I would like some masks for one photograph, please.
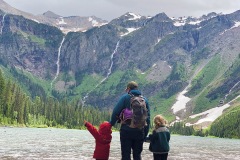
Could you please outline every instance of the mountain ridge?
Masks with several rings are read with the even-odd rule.
[[[84,17],[78,16],[74,16],[64,17],[56,14],[51,11],[48,11],[40,15],[34,15],[30,13],[25,12],[17,9],[13,7],[8,4],[3,0],[1,0],[0,3],[0,10],[1,10],[7,14],[19,15],[35,21],[38,23],[41,23],[57,27],[64,33],[80,31],[84,31],[89,29],[95,26],[100,26],[106,23],[108,22],[106,21],[94,16]]]
[[[30,72],[36,79],[42,79],[43,83],[41,93],[46,92],[41,95],[51,95],[60,99],[66,96],[70,99],[77,99],[87,105],[96,106],[105,109],[111,109],[118,99],[118,95],[122,93],[122,87],[130,80],[138,81],[143,93],[148,96],[154,109],[153,114],[160,112],[166,115],[172,122],[178,116],[184,119],[193,114],[201,112],[216,106],[230,90],[235,83],[237,85],[225,101],[225,104],[239,94],[238,80],[240,76],[238,72],[239,60],[239,30],[240,15],[239,11],[227,15],[212,13],[207,14],[199,19],[189,18],[172,19],[162,12],[152,17],[142,16],[129,12],[101,26],[94,25],[96,17],[86,17],[87,25],[91,24],[87,30],[63,31],[69,23],[68,19],[78,19],[78,16],[62,17],[48,10],[42,16],[48,17],[56,25],[38,23],[36,19],[10,14],[1,13],[0,58],[1,65],[6,68],[16,67],[20,75],[24,71]],[[183,90],[189,85],[186,95],[192,99],[187,105],[187,113],[183,110],[174,114],[171,109],[176,100],[177,94]],[[199,67],[200,69],[194,77],[191,76]],[[19,78],[18,81],[23,81],[26,88],[28,84]],[[32,90],[30,94],[34,95],[36,91]],[[207,62],[201,64],[202,60]]]

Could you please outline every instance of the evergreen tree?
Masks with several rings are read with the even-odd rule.
[[[5,81],[2,75],[2,72],[0,68],[0,115],[3,114],[3,101],[4,97],[5,85]]]
[[[0,120],[3,119],[5,120],[0,122],[0,123],[9,125],[10,124],[18,125],[37,126],[41,125],[50,126],[56,126],[60,125],[69,128],[79,128],[83,126],[84,120],[91,121],[93,125],[99,125],[99,122],[110,119],[110,114],[105,111],[101,111],[97,108],[89,106],[84,107],[79,104],[77,100],[70,103],[65,97],[61,100],[57,100],[51,97],[43,98],[39,96],[35,96],[34,98],[28,96],[22,91],[20,87],[8,80],[6,84],[6,81],[2,75],[2,72],[0,72],[0,87],[1,91],[0,96],[0,110]]]
[[[215,136],[223,138],[240,138],[240,124],[239,126],[240,120],[240,108],[238,104],[237,106],[233,107],[228,111],[221,116],[213,122],[209,131],[209,134]]]

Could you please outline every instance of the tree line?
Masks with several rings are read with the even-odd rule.
[[[67,98],[63,98],[62,100],[58,100],[52,97],[42,98],[38,96],[32,98],[26,95],[16,83],[11,81],[4,78],[0,68],[0,125],[26,126],[33,127],[55,127],[78,128],[82,128],[84,120],[90,121],[94,125],[99,125],[100,122],[104,121],[109,120],[111,115],[110,111],[105,110],[103,111],[96,107],[87,106],[83,106],[78,100],[74,100],[70,102]]]
[[[205,137],[210,135],[209,132],[209,130],[207,129],[198,128],[194,128],[194,126],[193,125],[189,126],[186,126],[184,122],[175,122],[171,127],[170,125],[170,130],[172,134],[177,134],[189,136],[193,135],[196,136]]]
[[[236,105],[236,106],[232,108],[222,116],[217,119],[213,122],[209,131],[211,135],[212,135],[223,138],[240,138],[240,109],[239,105]]]
[[[238,107],[238,110],[232,111],[221,117],[220,117],[215,121],[214,121],[210,127],[206,129],[198,128],[199,129],[192,127],[194,126],[186,126],[184,122],[177,122],[170,126],[170,132],[173,134],[177,134],[189,136],[191,135],[198,136],[202,137],[213,136],[221,138],[240,138],[240,125],[239,127],[240,119],[240,107]]]
[[[94,125],[98,126],[100,122],[110,120],[111,111],[105,110],[101,111],[99,108],[95,107],[88,106],[84,106],[77,100],[70,101],[65,98],[58,100],[52,97],[42,98],[38,96],[32,98],[26,95],[16,83],[6,80],[3,76],[1,69],[0,70],[0,125],[6,125],[36,127],[54,127],[77,128],[83,128],[83,124],[84,120],[90,121]],[[193,126],[186,126],[185,123],[181,122],[174,123],[174,125],[169,127],[172,134],[204,136],[212,135],[213,136],[225,138],[240,138],[240,128],[239,124],[240,120],[240,107],[237,106],[226,114],[220,117],[211,125],[210,129],[205,130],[201,129],[196,130]]]

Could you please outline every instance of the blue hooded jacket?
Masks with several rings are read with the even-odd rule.
[[[123,109],[128,108],[130,109],[130,102],[131,96],[127,93],[125,93],[120,99],[114,108],[113,111],[111,118],[111,121],[110,122],[112,126],[114,126],[118,119],[118,117]],[[146,119],[147,125],[144,129],[145,137],[146,137],[149,131],[150,119],[150,109],[148,101],[144,96],[144,98],[146,102],[146,106],[148,110],[148,118]],[[138,90],[130,90],[131,93],[136,96],[141,95],[141,92]],[[130,130],[130,127],[129,128]]]

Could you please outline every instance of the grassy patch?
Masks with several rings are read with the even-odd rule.
[[[216,99],[212,100],[212,101],[207,98],[206,99],[207,92],[208,94],[208,90],[206,90],[200,94],[195,101],[195,105],[194,110],[193,109],[194,114],[202,112],[211,108],[214,106],[217,106],[219,102],[220,99]]]
[[[20,75],[24,75],[21,77],[26,77],[24,78],[25,80],[29,79],[32,85],[33,84],[37,84],[41,86],[44,90],[47,95],[51,95],[51,89],[50,82],[37,77],[28,72],[18,68],[15,68],[15,71]],[[27,88],[26,84],[20,82],[24,82],[22,80],[18,80],[18,77],[17,79],[15,74],[14,76],[11,70],[11,69],[1,66],[0,66],[3,72],[4,76],[8,79],[9,79],[13,82],[19,84],[23,90],[23,91],[29,95],[30,95],[30,93],[28,87]],[[28,84],[30,84],[29,82]]]
[[[209,83],[212,82],[217,75],[219,70],[220,62],[220,56],[216,56],[204,67],[202,71],[198,73],[198,75],[194,78],[192,82],[192,86],[189,92],[189,95],[196,95],[201,92],[204,88],[204,87],[208,86]]]
[[[44,46],[46,41],[45,39],[41,38],[38,37],[32,34],[29,34],[25,32],[21,31],[19,32],[22,36],[23,34],[23,37],[27,38],[33,42],[40,44],[42,46]]]
[[[44,46],[46,41],[45,40],[34,35],[29,35],[28,37],[31,41],[39,44],[43,46]]]
[[[176,96],[173,96],[167,99],[160,98],[160,94],[162,93],[160,93],[155,96],[152,97],[148,100],[152,103],[150,103],[151,113],[151,117],[152,119],[155,115],[160,114],[164,116],[168,121],[171,121],[175,119],[175,117],[172,112],[170,106],[172,106],[175,102],[175,100]]]
[[[39,84],[44,90],[47,94],[47,95],[51,95],[51,85],[50,81],[47,81],[35,76],[32,74],[26,71],[21,70],[17,69],[18,71],[19,72],[24,75],[31,80],[32,83]]]
[[[197,122],[201,117],[201,116],[201,115],[194,118],[190,118],[190,117],[185,120],[185,123],[189,123],[193,124]]]
[[[80,85],[74,89],[74,92],[79,93],[81,95],[85,94],[93,90],[96,86],[101,80],[102,79],[104,78],[99,75],[84,75],[83,77]]]
[[[121,78],[124,74],[126,72],[122,71],[117,71],[113,73],[112,72],[111,76],[110,76],[100,85],[98,86],[100,87],[97,87],[95,91],[98,92],[104,92],[110,94],[115,94],[114,91],[115,93],[116,86],[120,83],[121,79]],[[103,80],[103,78],[98,82],[99,84],[101,80]]]

